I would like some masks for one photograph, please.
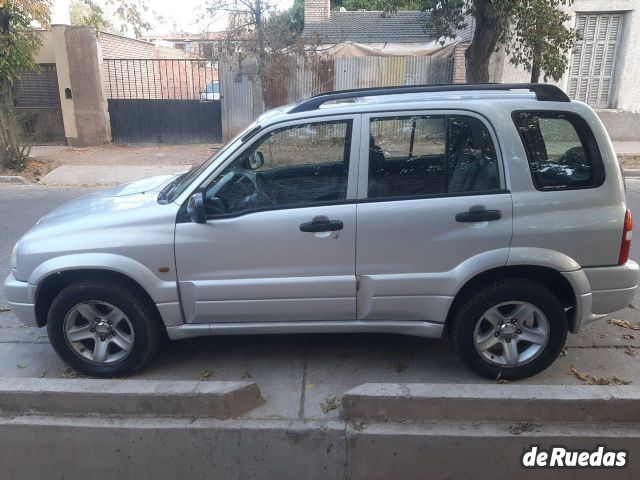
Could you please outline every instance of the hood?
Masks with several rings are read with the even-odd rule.
[[[45,215],[37,222],[37,226],[53,223],[80,220],[87,220],[95,216],[108,215],[112,217],[122,216],[124,212],[140,208],[144,206],[152,206],[157,203],[157,195],[163,187],[180,174],[171,174],[150,177],[130,183],[97,191],[79,197],[64,204]]]
[[[113,196],[123,196],[153,191],[157,190],[158,191],[165,185],[184,172],[179,173],[153,176],[123,185],[116,187],[120,190]]]

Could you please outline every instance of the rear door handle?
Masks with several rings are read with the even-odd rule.
[[[456,214],[455,218],[456,222],[465,223],[471,223],[480,222],[500,220],[501,216],[501,210],[488,210],[484,209],[482,210],[470,210],[466,212],[461,212]]]
[[[344,226],[342,221],[338,220],[333,220],[324,219],[320,220],[315,220],[311,222],[304,223],[300,225],[300,231],[305,232],[323,232],[339,230],[343,229]]]

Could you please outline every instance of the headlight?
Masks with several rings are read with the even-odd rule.
[[[17,269],[17,257],[18,243],[16,243],[13,248],[11,253],[11,257],[10,261],[12,270],[13,269]]]

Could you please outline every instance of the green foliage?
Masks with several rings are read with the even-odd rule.
[[[268,16],[264,22],[265,38],[266,44],[274,48],[286,45],[293,45],[304,28],[304,0],[294,0],[294,4],[289,9],[282,11],[275,11]]]
[[[31,26],[33,22],[37,22],[44,26],[48,26],[49,9],[50,3],[46,1],[26,0],[0,0],[0,166],[19,171],[26,167],[30,146],[28,142],[21,144],[19,134],[19,126],[21,119],[14,106],[12,91],[13,86],[18,79],[21,71],[37,69],[36,59],[42,40],[40,34]]]
[[[35,60],[42,41],[40,34],[30,26],[35,19],[31,11],[24,7],[19,2],[11,1],[6,1],[0,9],[0,25],[5,25],[0,31],[0,85],[12,84],[16,81],[19,70],[32,70],[36,67]]]
[[[422,0],[331,0],[331,10],[337,10],[342,7],[349,11],[353,11],[361,9],[372,11],[380,11],[391,12],[400,11],[421,10],[422,4]]]
[[[545,81],[550,77],[558,81],[567,69],[568,63],[567,54],[577,37],[576,29],[566,28],[565,23],[572,17],[558,8],[565,4],[569,4],[574,0],[528,0],[518,2],[514,16],[514,21],[511,30],[515,34],[505,44],[505,51],[511,55],[510,62],[516,65],[521,65],[528,71],[532,72],[532,82],[537,82],[541,70],[545,72]]]
[[[149,12],[149,0],[104,0],[100,2],[93,0],[71,0],[71,24],[78,26],[92,26],[98,31],[104,31],[124,35],[132,34],[136,37],[140,37],[151,28],[148,17],[155,14]]]
[[[72,0],[70,12],[71,24],[75,26],[92,26],[98,31],[113,31],[114,27],[110,21],[107,18],[101,6],[91,0]]]
[[[117,33],[126,34],[132,33],[137,37],[141,37],[144,32],[149,30],[151,26],[145,14],[150,9],[148,0],[106,0],[106,4],[115,9],[114,14],[119,25],[115,28]]]
[[[456,31],[465,26],[465,20],[471,15],[475,16],[480,28],[491,28],[496,30],[495,42],[491,50],[502,47],[511,55],[510,63],[524,67],[527,71],[534,71],[533,80],[537,81],[536,71],[543,70],[546,78],[551,77],[557,80],[562,76],[568,65],[567,53],[576,37],[576,31],[566,27],[565,22],[570,18],[561,8],[572,4],[574,0],[422,0],[423,9],[431,11],[431,26],[441,38],[454,38]],[[488,58],[481,59],[488,65]]]

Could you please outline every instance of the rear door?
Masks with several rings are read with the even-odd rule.
[[[471,112],[443,112],[388,113],[363,116],[361,147],[363,152],[358,187],[356,271],[359,281],[357,301],[358,319],[380,319],[444,321],[453,296],[469,261],[506,264],[512,231],[512,196],[506,188],[500,154],[493,132],[484,118]]]

